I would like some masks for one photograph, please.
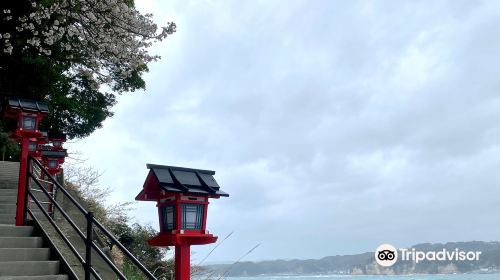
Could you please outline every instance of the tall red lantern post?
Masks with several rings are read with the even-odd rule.
[[[52,141],[52,146],[46,145],[41,146],[41,161],[43,165],[49,174],[54,177],[62,171],[61,166],[65,161],[66,156],[67,158],[67,150],[62,148],[62,144],[65,140],[65,138],[55,138],[58,140],[54,140],[54,138],[51,138],[51,134],[49,134],[49,141]],[[50,195],[54,198],[56,189],[54,187],[54,183],[52,183],[52,180],[47,180],[50,182],[47,187]],[[48,206],[47,208],[47,212],[52,215],[53,213],[53,208],[52,201],[49,199],[47,202]],[[43,176],[43,172],[41,175]]]
[[[13,134],[12,137],[18,140],[21,144],[21,148],[20,167],[18,189],[16,212],[16,225],[19,226],[24,225],[24,214],[26,179],[27,160],[30,147],[30,139],[42,137],[42,134],[39,130],[39,125],[43,118],[48,112],[48,107],[45,103],[37,101],[15,98],[7,98],[3,108],[3,117],[9,119],[13,119],[17,120],[17,128]]]
[[[175,280],[190,280],[190,246],[208,244],[216,242],[217,238],[206,230],[206,226],[209,198],[217,198],[230,196],[222,191],[213,177],[216,171],[203,170],[178,167],[147,164],[147,168],[150,170],[142,189],[135,199],[141,201],[156,201],[157,203],[160,226],[160,234],[148,241],[149,245],[162,247],[175,246]]]

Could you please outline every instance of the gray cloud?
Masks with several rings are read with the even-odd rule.
[[[234,230],[234,235],[213,254],[211,261],[236,259],[259,241],[264,244],[248,259],[307,258],[372,250],[383,241],[405,246],[420,242],[499,239],[498,194],[500,162],[500,100],[498,96],[500,51],[498,4],[491,1],[436,1],[404,2],[326,1],[248,2],[231,1],[201,2],[152,0],[139,4],[154,11],[157,17],[171,17],[179,24],[179,32],[154,49],[165,58],[153,65],[147,77],[148,94],[122,95],[116,108],[116,116],[90,137],[70,147],[83,151],[91,164],[104,171],[103,184],[114,186],[116,190],[111,201],[130,201],[140,189],[147,172],[145,162],[213,169],[217,171],[216,179],[232,197],[211,203],[208,228],[222,237]],[[140,203],[135,214],[138,221],[157,224],[153,203]],[[194,247],[200,260],[211,246]]]

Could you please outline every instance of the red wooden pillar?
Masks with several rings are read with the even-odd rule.
[[[16,210],[16,226],[20,226],[25,225],[24,219],[26,186],[28,158],[29,141],[29,137],[22,137],[21,153],[20,162],[20,167],[18,185],[17,203]]]
[[[184,244],[176,246],[175,247],[175,280],[189,280],[190,278],[190,245]]]

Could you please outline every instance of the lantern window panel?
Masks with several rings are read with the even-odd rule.
[[[29,144],[29,151],[32,152],[36,151],[37,149],[37,142],[30,141]]]
[[[57,168],[59,164],[57,160],[54,160],[52,159],[48,161],[48,167],[52,169],[53,169]]]
[[[203,217],[204,211],[204,205],[202,204],[182,204],[182,229],[193,230],[201,230],[202,228]]]
[[[62,147],[62,142],[58,140],[56,140],[52,141],[53,148],[54,147],[58,148]]]
[[[175,206],[173,205],[162,206],[162,216],[163,230],[173,230],[175,229],[176,221],[175,216],[176,218],[175,211]]]
[[[22,128],[26,130],[35,130],[36,126],[36,117],[32,116],[23,116]]]

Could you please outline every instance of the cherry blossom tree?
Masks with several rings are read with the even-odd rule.
[[[169,22],[161,29],[152,21],[152,14],[142,14],[135,8],[132,0],[42,0],[36,1],[9,0],[0,2],[0,94],[7,96],[17,96],[48,101],[53,113],[45,124],[48,129],[63,130],[73,137],[84,137],[100,126],[103,120],[112,115],[110,109],[115,103],[115,95],[146,87],[142,75],[147,69],[148,63],[158,60],[159,56],[149,53],[148,49],[153,43],[161,41],[176,31],[176,23]]]

